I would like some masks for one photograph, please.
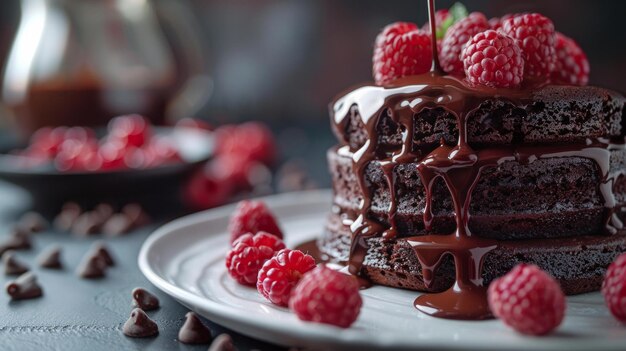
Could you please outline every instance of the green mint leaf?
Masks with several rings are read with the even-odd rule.
[[[437,39],[442,39],[445,35],[448,29],[454,24],[460,20],[468,16],[468,12],[465,6],[462,3],[458,2],[454,4],[449,8],[449,14],[447,17],[437,30],[436,35]]]
[[[440,26],[437,30],[436,35],[437,39],[442,39],[450,26],[454,25],[454,20],[453,16],[448,16],[440,25]]]
[[[449,10],[449,12],[452,16],[453,20],[453,24],[464,18],[468,16],[468,12],[466,8],[462,3],[458,2],[457,2],[451,6]]]

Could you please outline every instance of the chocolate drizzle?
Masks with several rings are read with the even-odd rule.
[[[472,87],[454,77],[443,75],[435,57],[431,73],[400,79],[390,86],[362,86],[335,101],[331,111],[333,125],[338,135],[343,135],[348,122],[351,108],[356,105],[368,136],[362,147],[351,152],[348,146],[343,146],[338,152],[352,155],[353,167],[362,196],[358,211],[349,215],[348,221],[352,233],[349,263],[349,272],[358,275],[368,249],[367,239],[381,235],[387,240],[395,239],[397,202],[394,186],[396,165],[417,162],[417,170],[426,193],[426,205],[423,213],[426,230],[432,230],[432,199],[433,187],[439,177],[443,180],[451,196],[456,220],[456,230],[452,234],[444,233],[412,237],[405,239],[413,248],[421,265],[426,286],[432,286],[435,271],[447,254],[455,258],[456,282],[449,290],[436,294],[424,294],[415,299],[415,307],[425,313],[438,317],[458,319],[482,319],[491,317],[482,276],[482,264],[486,255],[499,245],[498,241],[482,238],[472,233],[469,227],[471,195],[484,170],[511,161],[527,164],[542,158],[565,157],[581,157],[594,160],[602,176],[600,188],[606,207],[605,228],[608,235],[614,234],[624,226],[615,213],[616,207],[613,186],[621,171],[610,172],[610,161],[611,150],[624,149],[623,139],[618,145],[606,139],[589,139],[583,143],[543,145],[510,145],[475,149],[468,144],[467,120],[485,101],[500,99],[522,108],[532,102],[532,93],[541,86],[530,84],[519,89],[495,89],[487,87]],[[413,134],[416,115],[423,110],[442,108],[455,116],[458,133],[457,143],[449,146],[443,139],[440,145],[431,150],[415,147]],[[364,173],[371,161],[380,162],[389,190],[388,226],[368,217],[373,195]],[[402,142],[400,149],[390,152],[379,150],[377,130],[381,117],[386,115],[401,127]],[[434,13],[433,0],[429,0],[430,17],[433,21]],[[433,22],[432,24],[433,52],[437,53]]]

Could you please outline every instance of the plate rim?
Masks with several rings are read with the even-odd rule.
[[[202,297],[177,286],[161,277],[152,267],[148,257],[151,248],[173,232],[192,225],[228,216],[236,207],[237,203],[231,204],[181,217],[165,224],[153,231],[142,244],[137,260],[140,270],[151,283],[190,309],[197,310],[200,305],[212,321],[242,334],[265,341],[288,346],[321,346],[327,349],[342,349],[346,347],[358,349],[382,349],[392,347],[396,349],[431,350],[469,350],[477,348],[484,350],[516,350],[521,346],[501,344],[486,345],[476,342],[465,342],[461,345],[452,340],[446,342],[439,340],[419,340],[419,344],[398,343],[386,333],[375,339],[359,340],[360,330],[343,329],[319,324],[314,328],[305,332],[293,329],[285,329],[282,323],[267,319],[259,323],[258,318],[243,314],[239,310]],[[569,339],[558,342],[525,336],[518,336],[524,339],[522,349],[532,348],[536,350],[560,350],[567,348],[571,350],[606,349],[618,349],[622,344],[616,340],[602,345],[598,345],[599,338]],[[301,203],[317,203],[321,201],[328,202],[330,211],[332,193],[330,189],[323,189],[279,194],[256,198],[267,203],[269,207],[286,206],[296,199]],[[281,335],[281,341],[267,336],[267,334]]]

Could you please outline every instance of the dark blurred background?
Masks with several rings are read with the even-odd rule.
[[[196,115],[215,124],[252,120],[266,121],[275,132],[284,154],[304,158],[311,172],[326,186],[324,150],[334,142],[328,127],[327,105],[336,94],[355,84],[371,80],[371,55],[373,39],[383,26],[396,20],[413,21],[420,25],[427,21],[426,2],[417,0],[380,1],[370,0],[328,0],[306,1],[280,0],[272,1],[195,0],[179,2],[201,41],[208,75],[211,79],[211,94]],[[483,11],[489,18],[511,12],[540,12],[553,20],[558,30],[575,39],[586,52],[591,64],[591,83],[626,92],[624,69],[626,54],[626,32],[624,21],[626,1],[557,0],[545,1],[510,1],[466,0],[464,4],[470,10]],[[20,18],[20,1],[8,0],[0,2],[0,59],[3,66]],[[153,2],[167,16],[172,0],[157,0]],[[437,8],[450,7],[455,1],[439,1]]]

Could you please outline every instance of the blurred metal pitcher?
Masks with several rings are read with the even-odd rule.
[[[20,24],[5,68],[2,96],[4,102],[13,113],[15,123],[22,131],[29,133],[43,126],[72,125],[102,125],[116,115],[139,112],[159,124],[174,115],[180,118],[195,114],[209,96],[211,84],[207,77],[203,49],[192,11],[186,4],[176,1],[157,3],[145,0],[21,0],[22,14]]]

